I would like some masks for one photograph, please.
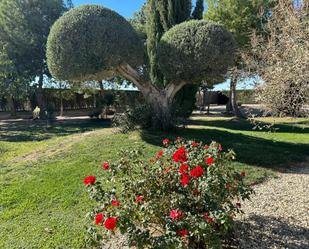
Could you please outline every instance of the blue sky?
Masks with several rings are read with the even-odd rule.
[[[143,0],[73,0],[74,6],[77,6],[83,4],[99,4],[114,10],[125,17],[131,17],[133,13],[139,9],[145,1]]]

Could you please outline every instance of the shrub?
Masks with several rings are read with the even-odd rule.
[[[127,132],[135,130],[139,128],[146,129],[151,127],[153,115],[152,117],[152,111],[150,106],[144,103],[145,104],[138,103],[135,107],[131,107],[123,113],[115,115],[112,122],[114,127],[116,127],[123,133],[127,133]]]
[[[151,160],[143,160],[141,150],[122,151],[118,162],[112,163],[104,162],[102,171],[105,171],[103,183],[95,182],[93,175],[85,179],[90,197],[98,202],[98,206],[93,212],[89,213],[90,223],[88,242],[94,245],[99,245],[111,238],[118,232],[126,235],[128,239],[128,245],[143,248],[219,248],[222,236],[226,234],[233,225],[233,218],[237,212],[241,212],[241,200],[248,199],[252,190],[244,184],[245,172],[239,173],[234,171],[231,166],[231,161],[234,157],[234,151],[223,152],[220,144],[213,142],[208,146],[192,141],[187,142],[178,137],[174,143],[165,138],[163,142],[166,148],[160,151]]]
[[[220,25],[206,21],[191,20],[177,25],[172,28],[163,35],[159,44],[158,56],[160,68],[166,77],[170,80],[176,81],[179,80],[186,80],[193,83],[200,82],[205,79],[205,78],[213,83],[224,81],[224,75],[226,72],[228,67],[232,65],[234,60],[235,42],[232,34]]]

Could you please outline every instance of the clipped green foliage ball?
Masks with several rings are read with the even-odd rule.
[[[229,66],[233,65],[236,45],[232,34],[220,25],[203,20],[202,21],[192,20],[175,26],[164,34],[159,44],[159,62],[160,68],[169,81],[186,81],[194,83],[206,80],[212,83],[217,83],[223,80]]]
[[[59,19],[55,23],[52,27],[48,38],[47,47],[47,61],[50,72],[56,79],[77,81],[86,80],[100,80],[107,79],[113,75],[115,70],[118,65],[125,62],[134,67],[142,64],[143,60],[143,46],[136,32],[133,28],[122,16],[111,10],[98,5],[85,5],[71,10],[66,13]]]

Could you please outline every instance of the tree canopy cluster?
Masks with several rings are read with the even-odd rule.
[[[208,79],[222,78],[232,64],[235,47],[233,36],[222,26],[215,23],[208,23],[204,21],[190,21],[191,17],[192,4],[190,0],[176,1],[171,0],[165,1],[148,0],[145,7],[146,17],[146,33],[147,37],[146,48],[142,47],[142,40],[129,22],[112,10],[96,5],[85,5],[71,10],[53,24],[47,45],[47,59],[50,70],[58,80],[74,80],[89,79],[100,80],[107,79],[114,75],[119,75],[132,82],[138,87],[154,110],[155,118],[163,129],[170,126],[170,108],[176,94],[186,85]]]

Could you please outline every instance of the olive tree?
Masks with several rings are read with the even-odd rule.
[[[199,83],[205,79],[215,81],[223,78],[234,59],[235,43],[232,35],[222,26],[212,22],[192,20],[183,22],[174,26],[163,33],[162,38],[154,43],[149,42],[154,36],[147,35],[148,53],[139,35],[127,20],[112,10],[96,5],[85,5],[69,11],[56,21],[51,30],[47,45],[47,61],[49,69],[53,76],[60,80],[79,81],[108,79],[116,76],[120,76],[133,83],[141,92],[154,111],[154,124],[157,128],[166,129],[171,128],[171,104],[176,94],[187,84]],[[151,6],[147,6],[148,11],[152,11]],[[154,4],[155,1],[148,1],[148,4]],[[153,16],[160,15],[158,10]],[[152,51],[148,51],[151,43]],[[156,30],[150,29],[155,34]],[[152,21],[147,18],[147,22]]]

